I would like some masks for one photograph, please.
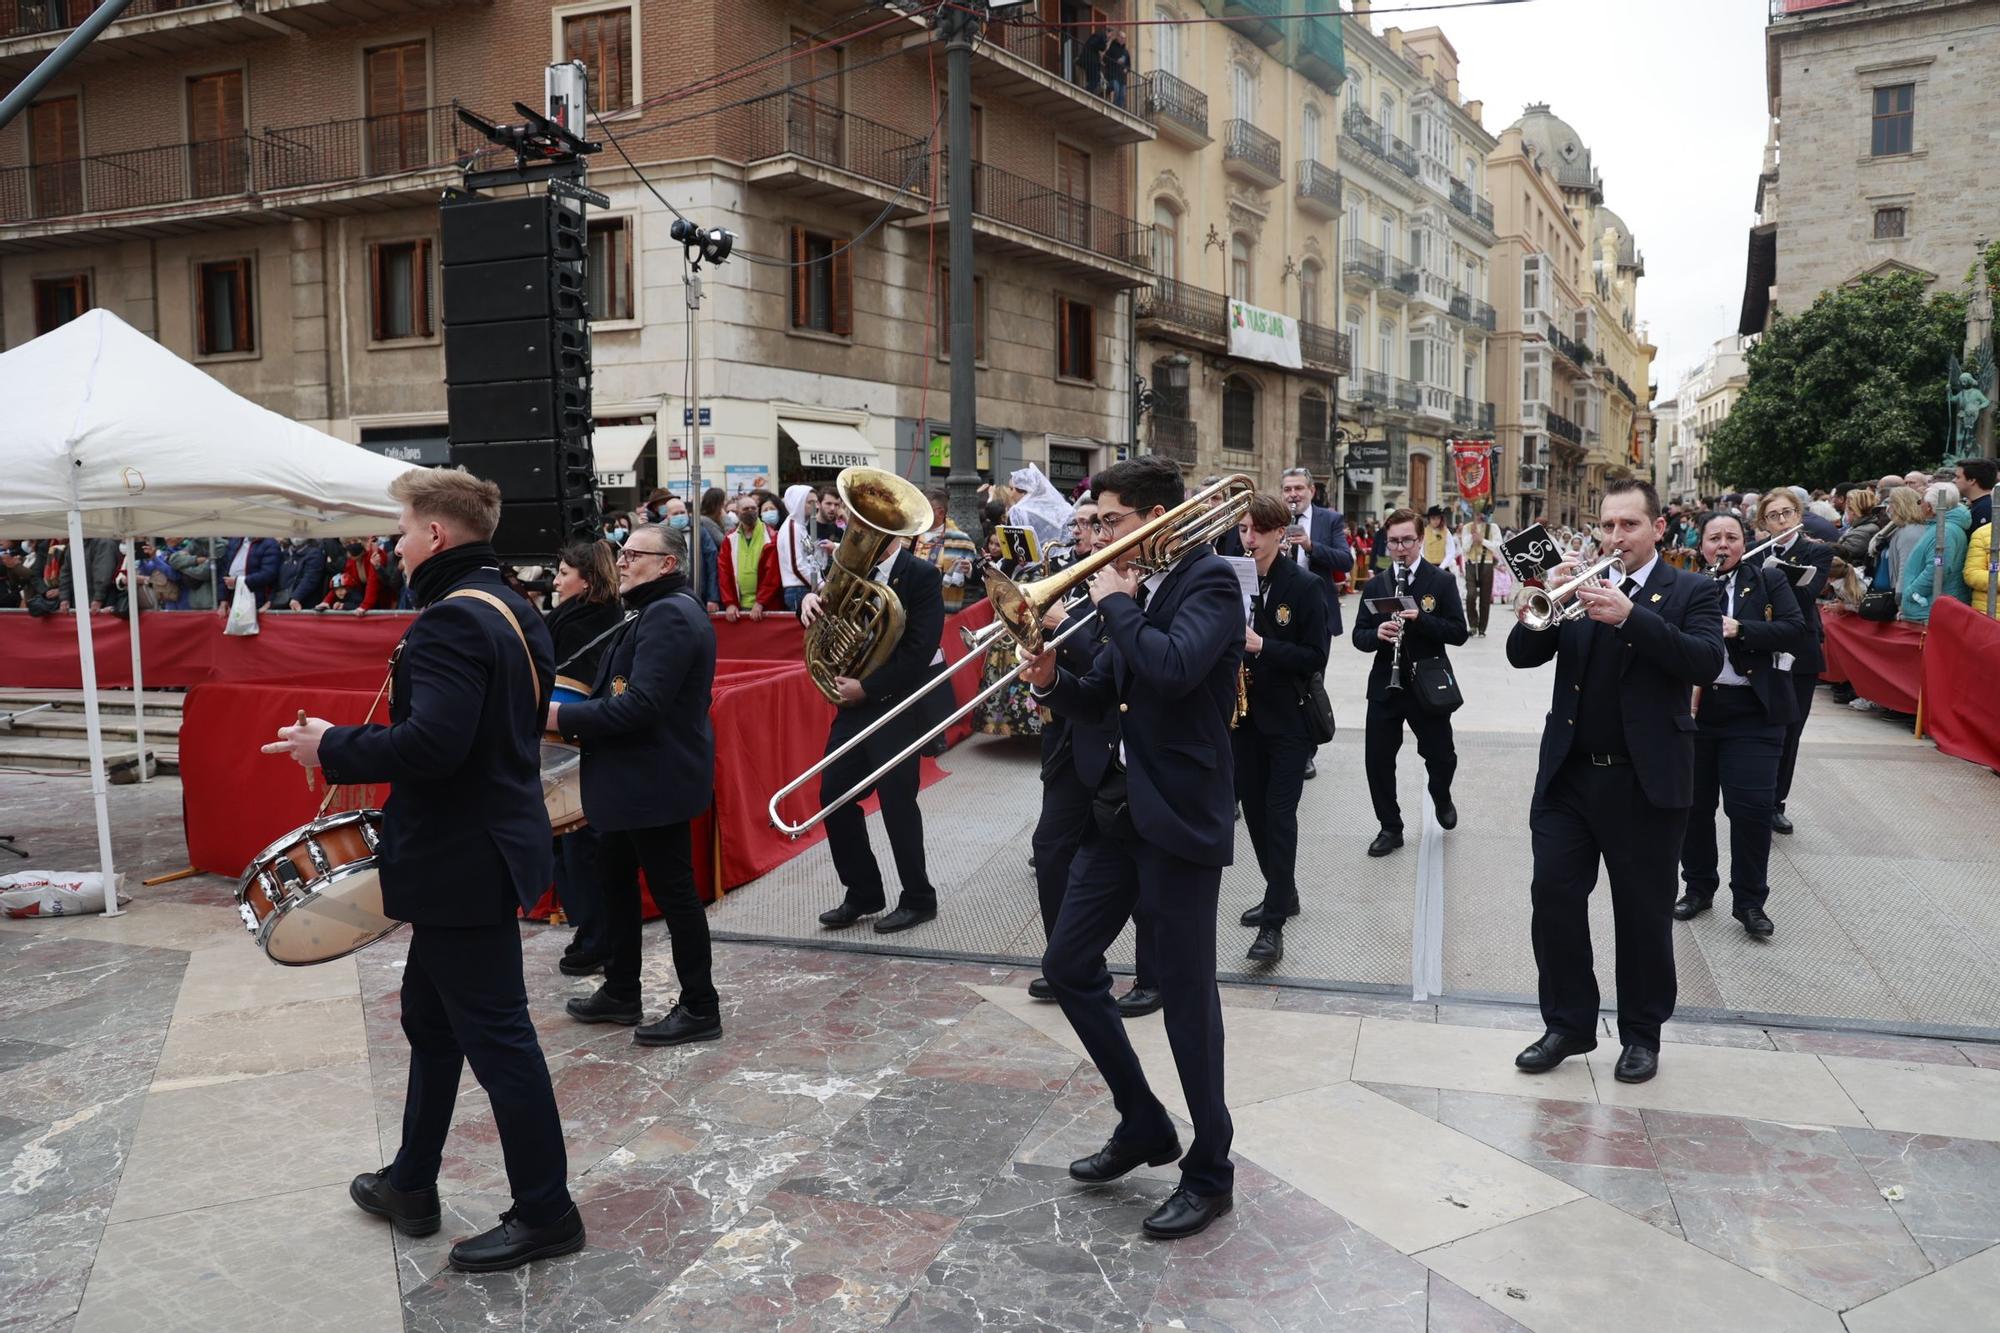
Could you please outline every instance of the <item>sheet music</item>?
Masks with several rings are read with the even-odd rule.
[[[1248,556],[1229,556],[1223,558],[1231,565],[1237,577],[1247,624],[1252,613],[1252,604],[1257,592],[1259,579],[1255,559]]]
[[[1516,579],[1522,581],[1541,578],[1546,571],[1563,562],[1563,555],[1558,542],[1541,523],[1536,523],[1518,532],[1503,543],[1501,549]]]

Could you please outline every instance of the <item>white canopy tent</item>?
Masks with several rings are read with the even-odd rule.
[[[87,537],[122,539],[130,560],[132,537],[143,535],[325,537],[378,535],[395,527],[399,511],[386,495],[389,481],[411,467],[286,419],[239,396],[105,310],[94,310],[50,333],[0,355],[0,400],[14,405],[0,431],[0,536],[67,538],[74,582],[70,602],[81,611],[89,602],[83,544]],[[100,716],[90,616],[76,615],[93,794],[108,914],[117,914]],[[141,774],[145,773],[140,647],[136,598],[131,598],[133,669]]]

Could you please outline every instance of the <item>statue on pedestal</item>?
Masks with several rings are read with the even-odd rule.
[[[1956,355],[1950,359],[1947,377],[1948,428],[1944,463],[1947,468],[1966,457],[1989,456],[1993,453],[1993,427],[1989,409],[1993,406],[1996,376],[1993,331],[1993,302],[1984,264],[1985,240],[1982,236],[1977,247],[1981,259],[1974,266],[1968,299],[1967,330],[1964,363]]]

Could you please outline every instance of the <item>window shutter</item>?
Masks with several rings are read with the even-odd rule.
[[[252,312],[254,304],[252,293],[252,265],[250,259],[237,260],[238,275],[237,304],[239,339],[238,350],[247,352],[254,351],[256,344],[256,335],[252,320]]]
[[[412,280],[411,284],[413,308],[411,326],[414,335],[427,337],[431,335],[432,273],[429,260],[430,240],[426,238],[415,241],[412,246]]]
[[[370,284],[371,340],[380,342],[385,338],[386,314],[384,307],[384,247],[375,245],[370,247],[369,280]]]
[[[1058,376],[1066,376],[1070,373],[1071,359],[1070,332],[1070,303],[1066,299],[1058,298],[1057,324],[1058,342]]]
[[[830,272],[829,306],[830,310],[830,331],[840,336],[850,336],[853,331],[853,302],[851,262],[851,252],[845,248],[849,242],[844,238],[834,238],[834,252],[829,260]]]
[[[74,159],[80,155],[78,98],[65,97],[35,104],[31,112],[32,141],[31,146],[32,160],[37,163],[48,163]]]
[[[367,53],[367,114],[371,117],[388,116],[401,109],[401,64],[399,48],[382,48]]]
[[[1083,342],[1079,358],[1080,379],[1096,380],[1095,306],[1084,306],[1081,313],[1080,330]]]
[[[806,265],[806,234],[802,227],[790,227],[790,251],[792,288],[790,323],[793,328],[803,327],[806,323],[810,307],[810,270]]]
[[[196,310],[197,354],[207,355],[215,350],[211,345],[211,324],[208,305],[207,265],[196,264],[194,278]]]

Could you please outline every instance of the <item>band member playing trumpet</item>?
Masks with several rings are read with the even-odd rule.
[[[1071,732],[1076,773],[1093,794],[1093,820],[1076,855],[1042,969],[1066,1015],[1112,1092],[1121,1123],[1103,1149],[1070,1165],[1071,1176],[1085,1183],[1106,1183],[1144,1164],[1183,1163],[1179,1189],[1143,1223],[1147,1234],[1164,1239],[1196,1234],[1232,1207],[1231,1120],[1223,1095],[1223,1016],[1215,981],[1216,917],[1221,871],[1234,858],[1233,767],[1229,736],[1244,630],[1240,588],[1230,568],[1204,542],[1143,582],[1132,568],[1137,542],[1091,578],[1090,593],[1109,639],[1085,674],[1058,668],[1054,649],[1039,653],[1022,674],[1053,710],[1082,725]],[[1150,928],[1168,1036],[1194,1127],[1194,1140],[1184,1159],[1170,1115],[1148,1085],[1111,993],[1103,957],[1129,918],[1136,917],[1142,930]],[[1177,464],[1148,455],[1112,466],[1093,480],[1105,541],[1131,537],[1184,501],[1185,487]]]
[[[1240,922],[1259,931],[1246,956],[1251,961],[1274,964],[1283,959],[1283,922],[1300,912],[1296,870],[1298,835],[1297,810],[1303,787],[1305,767],[1315,748],[1303,710],[1313,674],[1323,671],[1327,662],[1326,599],[1311,574],[1283,556],[1283,537],[1293,517],[1282,501],[1266,493],[1253,496],[1238,530],[1243,547],[1257,565],[1258,587],[1245,640],[1248,710],[1231,733],[1234,756],[1235,792],[1265,885],[1264,900],[1244,913]]]
[[[588,699],[548,706],[548,727],[579,747],[584,816],[601,837],[599,859],[608,950],[604,983],[591,995],[567,1000],[567,1014],[581,1022],[637,1025],[642,1021],[640,868],[668,929],[680,996],[659,1021],[638,1028],[633,1039],[640,1045],[674,1045],[721,1036],[719,1000],[713,983],[710,934],[692,866],[691,822],[712,803],[715,746],[709,717],[717,644],[709,616],[691,594],[685,572],[686,532],[659,524],[633,529],[617,556],[621,602],[631,616],[605,649]]]
[[[1609,878],[1614,913],[1620,1056],[1613,1073],[1623,1083],[1645,1082],[1657,1073],[1661,1025],[1673,1014],[1676,986],[1671,928],[1675,869],[1693,795],[1694,722],[1688,711],[1690,687],[1714,681],[1725,659],[1720,595],[1712,579],[1676,571],[1657,555],[1665,527],[1655,490],[1644,480],[1614,480],[1607,485],[1601,507],[1601,552],[1616,559],[1611,572],[1618,580],[1568,588],[1578,615],[1566,605],[1540,630],[1524,602],[1507,642],[1508,662],[1521,669],[1557,662],[1529,818],[1534,861],[1531,929],[1545,1034],[1515,1059],[1520,1070],[1539,1074],[1595,1047],[1599,994],[1592,963],[1588,902],[1602,864]],[[1550,594],[1563,590],[1578,566],[1564,563],[1549,574]]]
[[[1776,786],[1776,803],[1771,822],[1775,832],[1790,835],[1794,827],[1786,811],[1803,731],[1810,713],[1820,672],[1825,667],[1823,630],[1817,602],[1830,580],[1833,548],[1806,536],[1801,529],[1803,503],[1791,490],[1779,489],[1765,494],[1757,505],[1757,521],[1767,535],[1780,538],[1752,562],[1787,565],[1794,571],[1810,571],[1801,583],[1795,578],[1791,586],[1807,632],[1796,654],[1790,680],[1796,705],[1788,720]]]
[[[1446,658],[1445,647],[1463,645],[1469,638],[1454,577],[1419,555],[1423,538],[1421,521],[1412,509],[1398,509],[1385,520],[1383,534],[1392,564],[1366,584],[1352,637],[1355,648],[1375,654],[1366,689],[1368,699],[1364,758],[1367,780],[1379,830],[1366,852],[1370,857],[1384,857],[1403,845],[1404,828],[1396,788],[1396,762],[1407,723],[1426,767],[1429,789],[1439,826],[1450,831],[1458,820],[1450,789],[1457,766],[1450,714],[1429,712],[1416,697],[1412,668],[1419,659]],[[1372,598],[1413,598],[1418,605],[1387,618],[1369,606]]]
[[[1729,819],[1733,913],[1750,936],[1762,938],[1775,933],[1764,907],[1769,895],[1767,876],[1777,787],[1789,722],[1796,706],[1787,656],[1800,653],[1810,633],[1789,581],[1775,566],[1743,563],[1747,537],[1741,517],[1729,512],[1704,515],[1700,531],[1700,552],[1722,587],[1725,658],[1717,678],[1700,691],[1696,720],[1693,808],[1680,853],[1685,892],[1672,911],[1676,919],[1689,920],[1709,910],[1720,883],[1715,815],[1718,796]]]
[[[349,1193],[359,1207],[412,1236],[430,1235],[442,1225],[437,1179],[463,1067],[468,1063],[491,1100],[514,1202],[495,1228],[452,1246],[449,1262],[462,1271],[490,1272],[581,1249],[585,1226],[566,1187],[567,1160],[558,1109],[525,994],[518,914],[538,902],[551,880],[553,852],[538,763],[544,716],[555,676],[551,636],[525,600],[505,587],[491,538],[500,518],[501,490],[461,470],[412,468],[392,481],[388,494],[402,505],[398,548],[420,613],[394,657],[389,725],[333,726],[317,718],[283,729],[264,753],[286,753],[338,784],[392,783],[376,854],[386,915],[413,925],[401,987],[401,1023],[412,1049],[400,1148],[390,1166],[354,1177]]]

